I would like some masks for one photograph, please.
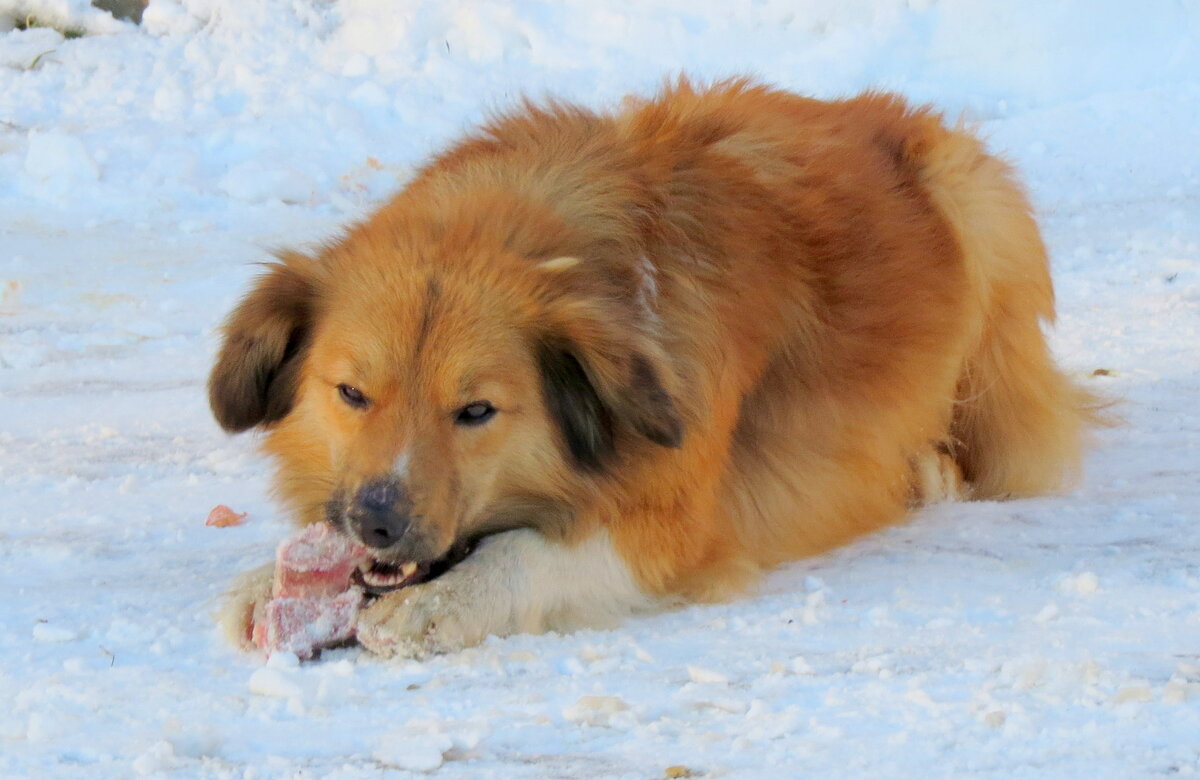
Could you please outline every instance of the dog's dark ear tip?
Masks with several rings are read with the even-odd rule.
[[[675,424],[670,429],[663,432],[661,436],[652,438],[652,441],[662,446],[673,449],[681,449],[683,442],[683,431],[682,426]]]
[[[654,444],[672,449],[680,449],[683,443],[684,431],[682,423],[677,417],[670,416],[662,419],[655,420],[653,424],[643,421],[638,427],[639,432]]]
[[[683,445],[684,427],[671,396],[663,386],[658,373],[648,358],[639,354],[632,358],[630,392],[632,401],[630,410],[634,427],[644,436],[654,443],[667,448],[678,449]]]
[[[218,425],[226,434],[233,435],[242,433],[254,427],[253,423],[248,424],[229,422],[224,422],[218,419]]]
[[[294,356],[290,356],[282,368],[266,378],[261,384],[247,384],[244,375],[215,373],[209,387],[209,406],[215,420],[224,431],[230,434],[238,434],[256,427],[266,427],[281,420],[291,411],[298,372]]]
[[[240,414],[236,415],[223,413],[219,413],[214,409],[214,416],[218,424],[223,431],[229,434],[238,434],[249,430],[259,424],[260,420],[253,415],[245,414]]]
[[[228,388],[215,383],[209,387],[209,406],[214,418],[223,431],[230,434],[241,433],[262,422],[262,410],[256,405],[247,404],[244,399],[237,399],[237,393]]]

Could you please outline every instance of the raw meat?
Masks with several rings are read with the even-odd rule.
[[[314,598],[337,595],[349,587],[352,573],[367,556],[365,548],[355,543],[326,523],[317,523],[306,527],[300,534],[281,543],[278,548],[273,594],[277,598]]]
[[[312,658],[318,649],[343,642],[353,637],[358,610],[364,594],[360,588],[352,587],[335,596],[310,598],[285,597],[272,599],[266,606],[264,619],[254,625],[254,643],[267,652],[288,651],[303,659]]]
[[[229,507],[225,505],[218,505],[211,510],[207,518],[205,525],[215,527],[225,527],[242,525],[248,513],[237,513]]]
[[[304,659],[310,658],[321,648],[337,644],[353,637],[358,610],[363,598],[363,590],[351,586],[351,576],[360,562],[366,559],[366,549],[352,542],[324,522],[308,526],[299,534],[282,542],[278,548],[272,596],[252,631],[255,644],[266,652],[289,651]]]

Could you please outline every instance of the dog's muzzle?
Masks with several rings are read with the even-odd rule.
[[[355,494],[346,511],[349,529],[366,545],[375,549],[383,550],[394,545],[405,535],[411,524],[412,501],[403,485],[395,479],[385,478],[366,482]]]

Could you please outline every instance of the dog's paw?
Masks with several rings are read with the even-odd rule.
[[[915,506],[925,506],[942,502],[966,500],[969,496],[969,489],[963,477],[960,467],[951,455],[940,447],[935,447],[911,459],[912,470],[910,494],[910,505]]]
[[[263,617],[267,603],[271,600],[275,563],[270,563],[240,575],[226,594],[217,615],[217,622],[228,640],[236,646],[244,650],[251,650],[255,648],[253,637],[254,627]]]
[[[357,637],[360,644],[375,654],[385,657],[416,657],[459,650],[480,643],[489,632],[483,616],[441,580],[392,592],[381,597],[359,615]]]

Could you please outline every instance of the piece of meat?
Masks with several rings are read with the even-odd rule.
[[[285,597],[272,599],[267,605],[263,619],[254,626],[254,643],[267,652],[288,651],[303,659],[311,659],[319,649],[341,643],[353,637],[359,608],[363,598],[363,591],[355,587],[333,596],[309,598]]]
[[[277,598],[310,598],[336,595],[346,590],[350,585],[351,576],[360,562],[367,559],[366,548],[355,543],[326,523],[316,523],[307,527],[299,534],[281,543],[277,549],[273,595]]]
[[[242,525],[248,513],[237,513],[229,507],[225,505],[218,505],[211,510],[204,525],[214,527],[226,527]]]
[[[254,625],[252,637],[255,644],[266,652],[289,651],[301,658],[310,658],[321,648],[337,644],[353,637],[358,610],[364,595],[361,588],[351,586],[351,576],[360,562],[368,559],[365,548],[354,543],[325,523],[317,523],[309,526],[295,536],[283,541],[277,549],[272,598],[266,605],[261,617]]]

